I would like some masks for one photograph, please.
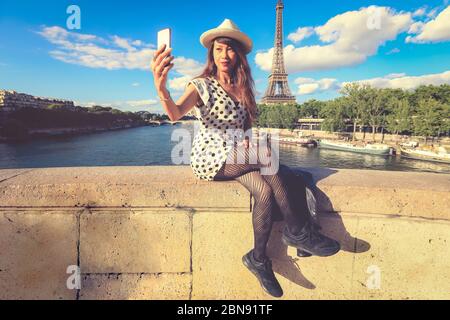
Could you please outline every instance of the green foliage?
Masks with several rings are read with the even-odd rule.
[[[51,104],[47,106],[46,109],[49,110],[62,110],[66,108],[63,105],[59,104]]]
[[[113,114],[123,114],[123,112],[117,109],[114,109],[110,112]]]
[[[143,120],[139,115],[132,113],[124,113],[117,110],[115,111],[111,108],[94,108],[97,112],[92,112],[93,108],[85,108],[77,107],[75,110],[61,109],[52,110],[32,108],[25,108],[17,109],[8,116],[9,119],[16,120],[24,124],[25,127],[32,129],[75,127],[85,127],[89,126],[110,127],[125,122],[135,122],[144,124]]]
[[[110,107],[104,107],[96,105],[95,106],[89,107],[88,110],[89,112],[94,113],[111,112],[112,108]]]
[[[373,88],[366,84],[353,83],[345,85],[340,92],[346,100],[345,111],[341,110],[330,111],[321,114],[325,117],[325,129],[329,130],[339,126],[346,117],[354,123],[354,133],[357,126],[371,126],[374,139],[377,128],[384,128],[395,134],[413,132],[418,135],[437,136],[449,133],[450,117],[448,109],[450,96],[450,85],[432,86],[422,86],[411,92],[399,89],[383,89]]]
[[[287,105],[283,105],[259,105],[258,108],[259,114],[258,121],[258,125],[264,127],[278,128],[293,129],[299,118],[299,114],[298,105],[294,104]]]
[[[448,123],[443,119],[446,113],[448,117],[448,109],[445,105],[438,101],[433,98],[426,99],[422,99],[418,101],[417,113],[413,120],[414,126],[414,133],[421,136],[430,137],[439,136],[442,130],[448,128]]]
[[[322,124],[322,129],[329,132],[340,132],[345,130],[346,126],[345,121],[347,116],[348,110],[348,102],[345,97],[341,97],[327,102],[324,107],[320,110],[319,116],[325,120]]]
[[[307,101],[300,105],[299,110],[299,117],[302,118],[318,118],[321,111],[326,106],[326,102],[313,99],[308,101]]]
[[[368,107],[370,103],[369,101],[371,98],[370,91],[371,87],[366,84],[352,83],[348,83],[341,89],[341,93],[345,99],[346,104],[345,111],[343,115],[353,122],[354,126],[354,134],[356,131],[357,126],[364,126],[369,124]]]
[[[386,129],[391,132],[395,134],[399,134],[404,133],[411,132],[412,128],[412,109],[407,98],[398,99],[397,97],[391,96],[388,102],[387,108],[388,112],[386,119]]]

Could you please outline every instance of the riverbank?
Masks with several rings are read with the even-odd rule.
[[[450,149],[450,137],[434,138],[434,140],[427,140],[423,137],[417,136],[395,135],[389,134],[376,134],[374,141],[372,134],[357,132],[355,136],[357,141],[376,142],[381,143],[381,141],[393,148],[399,153],[401,144],[408,143],[413,141],[418,142],[421,146],[427,145],[442,146]],[[297,129],[292,130],[286,129],[260,128],[260,130],[280,130],[279,133],[280,137],[289,138],[299,137],[299,134],[304,137],[310,137],[313,139],[342,140],[344,134],[335,132],[331,133],[325,131]],[[345,133],[351,140],[353,133]]]
[[[23,138],[14,138],[4,137],[0,136],[0,142],[13,142],[33,139],[34,138],[50,137],[59,136],[67,136],[83,134],[100,133],[100,132],[113,131],[128,129],[145,126],[152,126],[149,124],[128,124],[119,126],[105,127],[91,127],[93,126],[85,127],[76,127],[54,128],[50,128],[29,130],[27,136]]]

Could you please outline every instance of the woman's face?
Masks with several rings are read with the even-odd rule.
[[[215,41],[214,44],[214,51],[213,49],[214,56],[214,60],[218,70],[225,73],[230,73],[234,68],[236,64],[237,59],[237,55],[233,48],[226,44],[222,44]]]

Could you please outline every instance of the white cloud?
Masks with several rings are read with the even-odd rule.
[[[415,36],[409,36],[405,39],[407,43],[433,43],[446,41],[450,40],[450,6],[447,6],[435,19],[425,23],[418,22],[413,25],[417,24],[421,27],[415,27],[410,29],[410,33],[418,34]]]
[[[407,34],[416,34],[422,32],[423,29],[425,25],[425,23],[421,21],[420,21],[413,23],[410,27]]]
[[[386,55],[390,55],[395,54],[400,52],[400,49],[396,48],[393,49],[386,53]]]
[[[413,17],[420,17],[425,15],[426,13],[426,7],[422,7],[418,9],[413,13]]]
[[[298,78],[294,81],[298,86],[297,95],[307,95],[326,91],[331,90],[338,90],[340,87],[337,79],[330,78],[326,78],[317,80],[310,78]]]
[[[204,68],[204,64],[197,61],[193,59],[189,59],[184,57],[176,57],[174,60],[174,70],[175,70],[181,74],[186,75],[190,75],[188,76],[194,77],[200,74]]]
[[[140,40],[136,40],[123,38],[116,35],[111,36],[109,40],[93,35],[70,32],[60,27],[55,26],[53,27],[45,27],[38,33],[57,47],[54,50],[50,51],[50,55],[57,60],[72,64],[80,65],[91,68],[101,68],[111,70],[125,69],[150,71],[150,65],[156,46],[152,44],[147,44]],[[177,90],[184,90],[183,83],[187,85],[187,81],[194,77],[199,75],[203,69],[203,64],[193,59],[180,56],[175,58],[173,62],[174,66],[172,70],[179,74],[173,80],[169,81],[172,89]],[[140,84],[133,84],[134,87]]]
[[[137,49],[131,44],[140,44],[142,47],[142,43],[141,41],[135,42],[137,41],[132,41],[116,36],[112,36],[113,41],[115,45],[116,45],[120,48],[126,49],[128,51],[136,51]]]
[[[135,109],[140,109],[144,108],[149,109],[154,109],[159,106],[159,102],[156,100],[151,99],[147,100],[124,101],[104,102],[96,102],[92,101],[88,102],[74,101],[75,105],[86,107],[100,106],[105,107],[110,107],[114,109],[122,110],[127,110],[127,111]],[[140,110],[135,110],[138,111]]]
[[[179,77],[169,80],[169,88],[170,88],[176,91],[184,91],[184,88],[185,90],[187,83],[194,77],[188,76],[181,76],[183,77]]]
[[[177,72],[177,73],[181,75],[180,77],[176,77],[168,81],[170,89],[177,91],[184,91],[187,84],[191,79],[201,74],[205,66],[199,62],[192,59],[188,59],[183,57],[179,57],[174,59],[174,66],[173,70]]]
[[[422,85],[433,85],[450,84],[450,70],[442,73],[436,74],[431,74],[419,76],[407,76],[403,73],[399,74],[393,74],[383,77],[368,79],[364,80],[354,81],[354,83],[365,83],[377,88],[397,88],[401,89],[410,90],[414,89]],[[341,84],[344,85],[349,82],[346,82]]]
[[[362,63],[370,56],[375,55],[380,47],[388,41],[396,39],[397,35],[408,30],[413,22],[411,13],[398,13],[387,7],[370,6],[356,11],[349,11],[331,18],[325,25],[313,28],[323,45],[311,45],[297,48],[291,44],[284,48],[284,54],[287,73],[295,73],[305,71],[333,69]],[[269,72],[271,68],[274,49],[257,53],[255,59],[256,64],[263,70]]]
[[[93,35],[70,32],[60,27],[55,26],[53,27],[45,27],[38,33],[57,47],[49,53],[55,59],[68,63],[80,65],[92,68],[102,68],[110,70],[123,69],[135,69],[148,70],[149,66],[149,62],[152,58],[154,49],[151,49],[151,45],[122,38],[115,36],[111,37],[112,41]],[[132,46],[131,43],[140,44],[140,46]]]
[[[99,102],[89,101],[91,102],[74,101],[74,104],[78,106],[89,107],[97,106],[106,107],[110,107],[118,110],[121,105],[121,103],[119,102]]]
[[[148,107],[156,105],[159,103],[157,100],[138,100],[134,101],[127,101],[126,104],[131,107]]]
[[[297,29],[297,31],[288,35],[288,39],[295,43],[297,43],[309,37],[314,34],[314,28],[310,27],[301,27]]]
[[[134,87],[139,87],[140,85],[140,83],[136,83],[138,82],[134,83],[131,85]]]
[[[394,73],[390,74],[386,76],[385,77],[385,78],[390,79],[392,79],[404,77],[406,76],[406,73]]]
[[[364,80],[345,82],[338,82],[338,80],[331,78],[326,78],[317,80],[310,78],[298,78],[294,81],[296,85],[298,85],[297,95],[306,95],[315,94],[327,91],[339,91],[344,86],[349,83],[354,83],[367,84],[376,88],[386,88],[412,90],[422,85],[434,85],[438,86],[442,84],[450,84],[450,70],[442,73],[417,76],[408,76],[404,73],[395,73],[389,74],[383,77],[372,78]]]
[[[435,15],[436,17],[438,10],[439,12],[439,8],[435,8],[431,10],[427,15],[428,18],[435,18]]]

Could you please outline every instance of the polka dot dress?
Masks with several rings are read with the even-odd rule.
[[[205,78],[198,78],[188,82],[196,87],[201,99],[196,106],[197,117],[201,123],[199,131],[195,137],[193,143],[191,155],[191,167],[196,177],[201,180],[212,181],[218,172],[225,163],[230,152],[234,145],[233,141],[241,142],[244,137],[244,124],[247,116],[247,112],[244,106],[239,103],[234,102],[215,78],[211,77]]]

